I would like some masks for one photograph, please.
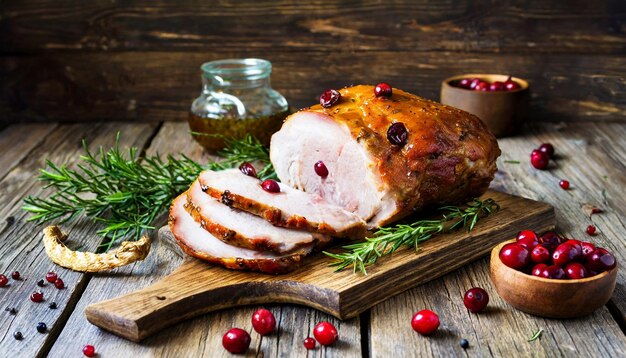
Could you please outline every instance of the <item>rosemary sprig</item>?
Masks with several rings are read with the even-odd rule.
[[[529,341],[527,342],[531,342],[538,339],[542,336],[543,330],[544,329],[539,329],[538,331],[534,332],[531,338],[527,340]]]
[[[174,198],[189,187],[203,169],[219,170],[234,167],[245,161],[261,163],[264,168],[257,174],[263,179],[276,176],[269,160],[268,149],[250,135],[241,140],[227,140],[225,149],[219,153],[223,160],[202,165],[184,155],[178,158],[168,155],[165,160],[158,154],[151,156],[140,156],[137,148],[129,148],[127,155],[120,150],[118,132],[115,146],[107,151],[102,146],[94,154],[89,150],[85,141],[83,143],[85,154],[81,156],[76,170],[46,160],[47,168],[40,171],[39,180],[45,182],[45,187],[55,191],[47,198],[32,196],[25,197],[23,209],[33,214],[28,220],[42,223],[59,219],[61,223],[69,221],[81,216],[86,216],[102,223],[104,227],[97,232],[104,237],[98,251],[106,251],[117,241],[124,238],[139,239],[145,230],[154,229],[152,225],[156,218],[165,212]]]
[[[393,253],[402,246],[408,246],[418,250],[418,244],[429,239],[435,235],[448,232],[467,227],[468,231],[473,229],[480,218],[499,210],[499,205],[492,199],[480,200],[474,199],[463,209],[456,206],[445,206],[438,209],[443,212],[442,218],[438,220],[421,220],[407,224],[401,224],[380,228],[370,237],[361,242],[343,246],[343,252],[339,253],[323,252],[327,255],[337,260],[331,266],[336,266],[338,271],[352,265],[354,272],[359,271],[366,274],[366,266],[373,264],[382,256]]]

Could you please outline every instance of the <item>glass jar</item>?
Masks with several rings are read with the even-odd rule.
[[[189,119],[189,124],[193,137],[205,148],[212,153],[224,148],[224,138],[242,139],[249,133],[260,140],[264,145],[268,145],[272,134],[279,130],[285,118],[288,114],[288,105],[286,99],[279,93],[271,88],[270,82],[271,64],[268,60],[249,58],[251,59],[230,59],[214,61],[205,63],[201,66],[203,87],[201,95],[192,103]]]

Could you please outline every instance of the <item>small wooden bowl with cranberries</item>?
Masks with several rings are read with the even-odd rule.
[[[529,87],[528,82],[520,78],[495,74],[464,74],[446,79],[442,82],[441,93],[441,103],[464,110],[477,116],[482,120],[496,137],[501,137],[514,134],[520,129],[528,116],[529,96]]]
[[[507,302],[521,311],[538,316],[553,318],[571,318],[585,316],[606,304],[611,297],[615,287],[618,268],[614,256],[604,248],[595,247],[592,243],[565,239],[550,231],[539,235],[530,230],[524,230],[519,233],[517,238],[497,245],[491,252],[491,278],[498,294]]]

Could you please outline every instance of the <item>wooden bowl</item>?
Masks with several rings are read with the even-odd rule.
[[[466,74],[447,78],[442,82],[441,91],[441,103],[464,110],[477,116],[482,120],[496,137],[501,137],[516,134],[528,117],[529,97],[529,87],[528,82],[520,78],[512,77],[513,80],[520,84],[521,88],[514,91],[501,91],[487,92],[471,90],[453,86],[453,82],[465,78],[477,78],[491,82],[498,81],[504,82],[508,79],[508,75],[488,74]]]
[[[504,245],[516,240],[512,240],[501,243],[492,249],[490,267],[491,278],[497,292],[503,299],[514,307],[524,312],[539,316],[553,318],[573,318],[587,315],[606,304],[611,297],[616,284],[617,266],[613,269],[588,278],[572,280],[557,280],[538,277],[521,272],[504,265],[499,258],[499,252]]]

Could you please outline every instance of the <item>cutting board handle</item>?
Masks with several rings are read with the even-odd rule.
[[[90,323],[130,340],[137,342],[167,327],[189,318],[220,309],[244,305],[275,302],[304,304],[335,315],[339,315],[338,298],[337,293],[317,287],[262,274],[249,273],[242,275],[237,271],[227,270],[212,266],[195,259],[190,259],[184,263],[175,271],[161,280],[143,289],[112,299],[86,306],[85,315]],[[190,280],[191,277],[203,277],[203,280]]]

